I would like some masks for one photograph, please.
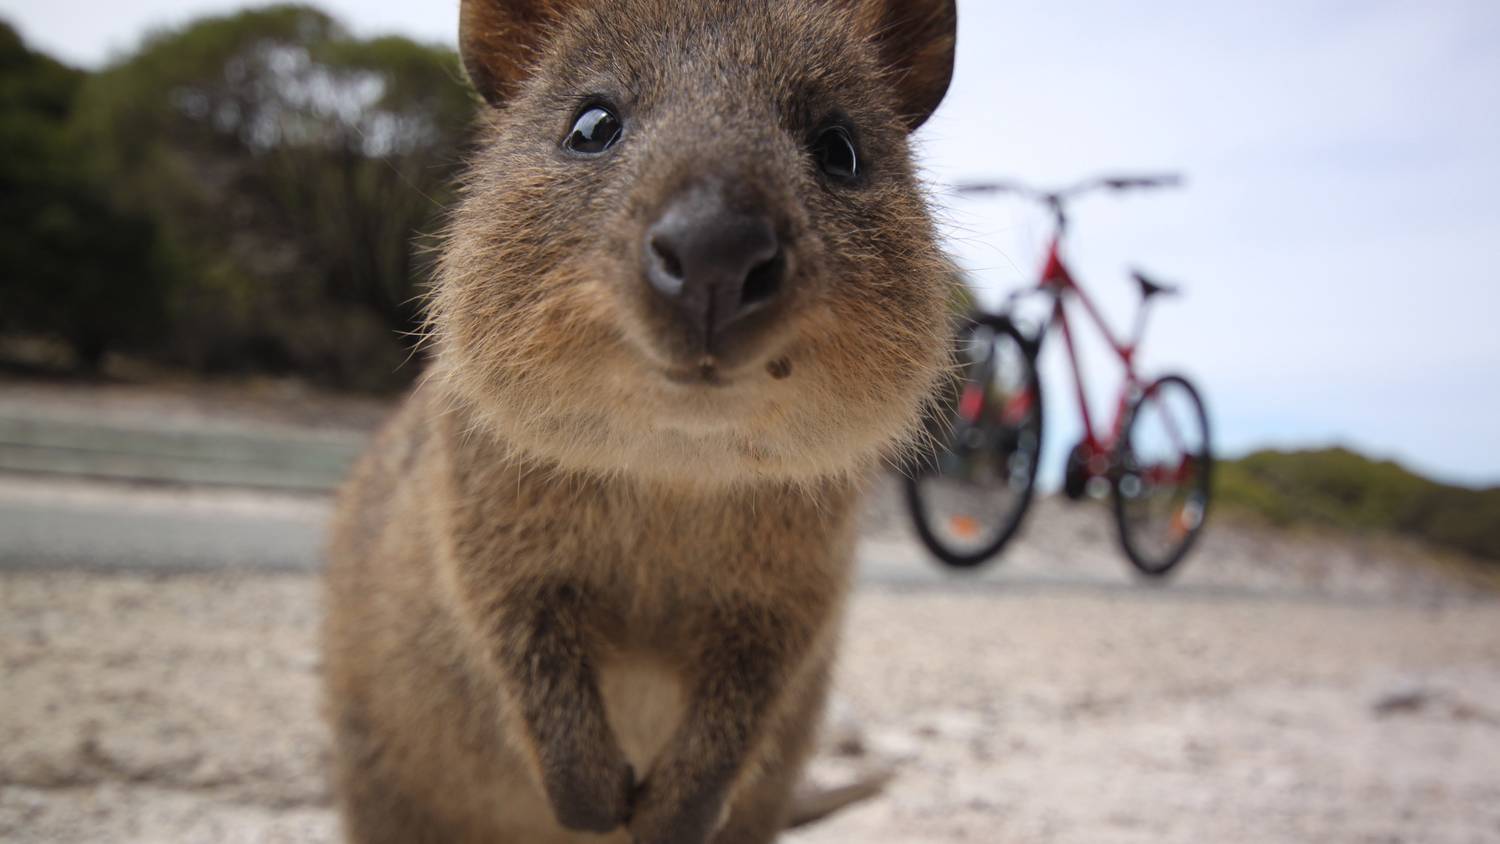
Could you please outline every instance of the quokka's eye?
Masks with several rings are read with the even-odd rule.
[[[587,108],[580,113],[563,144],[565,148],[573,152],[585,155],[599,155],[608,150],[618,142],[623,132],[623,127],[617,116],[611,110],[599,105],[594,105]]]
[[[840,126],[831,126],[821,131],[814,140],[812,149],[816,162],[823,173],[836,182],[847,184],[855,181],[860,175],[860,162],[853,140],[848,130]]]

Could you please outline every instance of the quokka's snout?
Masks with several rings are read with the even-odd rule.
[[[808,156],[802,140],[789,133],[782,118],[759,102],[753,77],[722,79],[701,70],[668,82],[664,97],[684,99],[665,108],[602,93],[580,108],[564,144],[564,160],[595,171],[620,189],[620,199],[586,211],[614,255],[592,266],[615,301],[617,326],[670,382],[693,385],[723,385],[737,372],[763,368],[796,333],[797,306],[817,283],[818,262],[806,258],[816,250],[805,199],[815,185],[806,170]],[[847,142],[840,159],[829,162],[840,178],[853,178],[853,142]]]
[[[730,187],[718,178],[698,181],[668,198],[656,219],[645,230],[643,247],[643,276],[656,307],[665,311],[677,357],[694,366],[702,379],[711,380],[721,361],[732,364],[747,353],[758,335],[779,316],[795,277],[793,247],[762,199],[736,202]]]
[[[635,298],[624,317],[643,321],[651,350],[668,358],[667,377],[679,383],[720,384],[727,373],[758,370],[775,361],[803,328],[804,311],[823,297],[830,282],[862,274],[858,269],[822,260],[831,231],[816,218],[848,214],[835,209],[813,208],[809,198],[859,191],[866,187],[864,153],[838,114],[828,115],[810,128],[788,133],[784,119],[761,108],[723,104],[735,87],[709,83],[708,105],[719,112],[707,127],[699,114],[670,112],[656,117],[604,118],[611,141],[595,146],[604,157],[615,143],[650,176],[636,183],[621,239],[639,251],[638,265],[627,265],[624,294]],[[610,113],[597,106],[585,112],[579,124],[591,130],[597,112]]]

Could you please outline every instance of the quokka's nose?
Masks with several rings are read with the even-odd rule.
[[[717,339],[736,322],[768,307],[780,296],[786,278],[786,257],[772,220],[764,214],[733,209],[720,189],[711,187],[695,187],[672,199],[646,232],[644,248],[645,278],[656,294],[671,304],[706,347],[713,348]]]

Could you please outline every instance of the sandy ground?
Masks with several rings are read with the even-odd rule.
[[[1297,600],[1270,593],[1020,584],[966,587],[866,587],[852,605],[830,745],[813,770],[830,783],[858,769],[891,764],[900,774],[886,795],[788,839],[801,844],[949,841],[1164,842],[1481,842],[1500,838],[1500,605],[1461,590],[1443,598],[1313,596]],[[11,842],[321,842],[336,837],[323,775],[327,739],[317,718],[316,576],[298,573],[86,573],[14,571],[0,574],[0,840]]]
[[[813,779],[834,784],[858,771],[894,767],[899,776],[882,796],[788,839],[793,844],[932,842],[1456,842],[1500,842],[1500,600],[1453,565],[1389,540],[1267,533],[1216,520],[1194,560],[1166,587],[1145,587],[1129,577],[1101,508],[1042,503],[1003,565],[973,578],[944,578],[914,550],[898,498],[887,484],[866,518],[865,581],[852,606],[830,728]],[[327,503],[316,499],[275,500],[224,491],[114,489],[12,478],[0,483],[1,544],[38,558],[0,564],[0,842],[332,842],[337,832],[325,780],[326,737],[318,717],[318,584],[308,561]],[[0,389],[0,411],[73,414],[120,423],[235,428],[366,430],[384,409],[378,401],[332,400],[271,384],[271,397],[228,391],[22,385]],[[219,555],[218,569],[144,570],[124,550],[152,550],[151,533],[182,538],[181,557]],[[277,567],[221,553],[270,524],[288,544]],[[36,542],[15,542],[24,525]]]

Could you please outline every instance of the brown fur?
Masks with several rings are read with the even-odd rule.
[[[948,277],[911,166],[906,136],[940,100],[951,69],[953,10],[948,0],[768,0],[764,2],[464,0],[465,66],[495,109],[446,244],[432,307],[433,371],[361,461],[341,498],[330,558],[326,660],[339,792],[351,841],[635,842],[639,844],[755,844],[772,840],[793,814],[789,801],[821,710],[851,571],[855,504],[863,475],[906,436],[943,362]],[[668,198],[706,180],[773,217],[792,269],[776,315],[715,355],[715,383],[669,377],[700,362],[641,281],[642,233]],[[619,148],[594,160],[566,156],[558,147],[580,105],[592,94],[616,102],[626,127]],[[828,115],[840,114],[856,133],[866,174],[856,186],[822,182],[806,147]]]

